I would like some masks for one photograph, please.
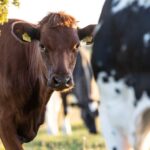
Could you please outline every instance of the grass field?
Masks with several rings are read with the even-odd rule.
[[[56,136],[50,136],[47,134],[45,126],[42,126],[39,131],[38,135],[33,141],[29,143],[24,145],[25,150],[106,150],[105,147],[103,138],[100,136],[100,132],[98,135],[95,135],[89,134],[85,127],[84,128],[83,124],[75,124],[77,125],[73,125],[73,131],[72,135],[67,136],[60,133],[60,135]]]
[[[51,136],[47,134],[45,125],[41,126],[41,127],[36,138],[31,142],[26,144],[24,144],[24,149],[27,150],[106,150],[105,147],[103,138],[100,135],[100,133],[96,135],[89,134],[85,127],[84,128],[83,124],[79,123],[80,124],[73,125],[73,131],[72,135],[66,136],[68,135],[64,135],[61,133],[57,136]],[[4,150],[4,149],[1,143],[0,146],[0,150]]]

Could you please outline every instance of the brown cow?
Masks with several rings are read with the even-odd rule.
[[[48,100],[50,96],[54,90],[61,91],[70,89],[73,85],[72,73],[76,61],[77,51],[79,45],[79,41],[83,38],[83,33],[84,29],[76,29],[76,21],[73,17],[61,12],[59,13],[50,13],[39,22],[39,24],[35,25],[24,21],[12,19],[6,24],[0,27],[1,32],[0,41],[0,136],[6,150],[23,150],[22,143],[31,141],[36,135],[39,127],[44,121],[45,107]],[[84,34],[84,38],[88,34],[92,33],[86,31],[87,34]]]

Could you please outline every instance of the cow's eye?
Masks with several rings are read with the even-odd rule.
[[[40,44],[41,52],[43,52],[47,51],[46,47],[42,44]]]

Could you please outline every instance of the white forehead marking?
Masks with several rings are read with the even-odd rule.
[[[114,14],[126,8],[132,4],[133,2],[137,2],[138,6],[140,7],[144,7],[145,9],[150,7],[150,0],[113,0],[112,4],[118,3],[116,5],[112,7],[112,13]]]
[[[148,47],[150,43],[150,32],[146,33],[145,33],[143,37],[143,42],[145,47]]]
[[[92,102],[88,104],[89,108],[91,112],[96,112],[94,111],[98,110],[98,103],[96,102]]]

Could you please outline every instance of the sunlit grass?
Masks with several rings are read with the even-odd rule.
[[[73,125],[73,131],[72,135],[64,135],[61,133],[57,136],[52,136],[48,135],[46,131],[45,126],[42,126],[39,132],[37,137],[33,141],[29,143],[24,145],[25,150],[105,150],[104,141],[100,134],[96,135],[89,134],[85,127],[81,124],[75,124],[77,125]]]
[[[24,144],[24,149],[27,150],[105,150],[104,140],[100,133],[96,135],[89,134],[83,124],[80,123],[78,124],[73,125],[73,131],[72,135],[64,135],[61,133],[57,136],[52,136],[48,135],[46,129],[45,125],[41,126],[41,127],[36,138],[31,142],[26,144]],[[2,144],[0,142],[0,150],[5,150]]]

